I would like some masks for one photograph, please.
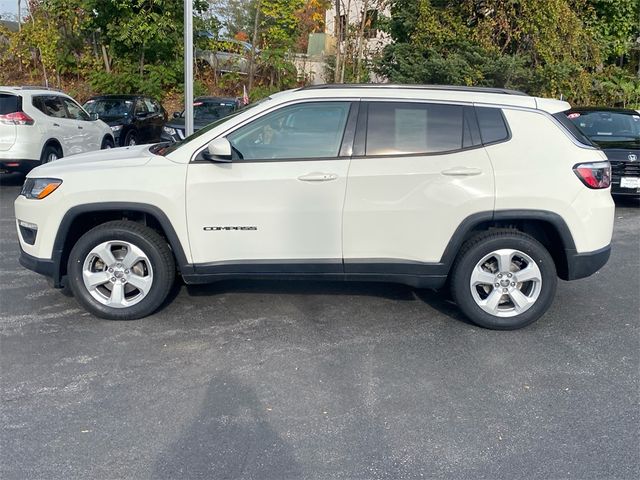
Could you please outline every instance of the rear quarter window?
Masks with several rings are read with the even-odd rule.
[[[509,131],[501,109],[497,108],[476,107],[476,113],[483,144],[489,144],[504,141],[509,138]]]
[[[578,128],[572,120],[567,116],[571,114],[571,111],[566,111],[553,114],[553,116],[565,129],[571,136],[581,144],[592,147],[596,145]]]
[[[0,115],[3,115],[16,112],[21,110],[21,99],[19,96],[10,94],[0,94]]]

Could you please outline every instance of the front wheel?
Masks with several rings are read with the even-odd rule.
[[[135,146],[137,143],[137,135],[135,131],[129,131],[126,136],[124,142],[124,146]]]
[[[453,268],[451,284],[453,298],[466,316],[475,323],[486,328],[504,330],[518,329],[533,323],[547,311],[553,300],[557,284],[557,276],[554,261],[544,246],[530,236],[518,231],[505,230],[481,233],[464,244]]]
[[[71,251],[67,267],[70,288],[77,300],[91,313],[99,317],[111,320],[131,320],[144,317],[154,312],[166,298],[175,278],[175,265],[173,257],[166,240],[155,231],[143,225],[128,221],[114,221],[97,226],[83,235],[77,242]]]

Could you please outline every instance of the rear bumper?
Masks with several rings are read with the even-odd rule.
[[[578,253],[574,250],[570,249],[566,250],[567,262],[567,274],[565,280],[574,280],[584,278],[590,276],[602,268],[607,262],[611,253],[611,246],[609,245],[601,249],[595,251],[583,253]]]
[[[40,165],[42,163],[38,160],[16,159],[14,160],[0,160],[0,173],[15,173],[17,172],[25,174],[29,172],[34,168]]]

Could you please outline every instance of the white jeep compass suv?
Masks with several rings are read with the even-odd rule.
[[[105,123],[90,115],[70,97],[56,90],[39,87],[14,87],[0,86],[0,173],[11,172],[26,173],[36,166],[67,156],[90,151],[114,147],[114,141],[111,128]]]
[[[283,92],[214,123],[170,147],[143,146],[82,155],[38,167],[30,173],[14,206],[23,266],[51,277],[58,288],[65,278],[78,301],[91,313],[106,319],[135,319],[151,314],[164,302],[177,274],[187,285],[232,278],[302,278],[401,282],[418,288],[443,288],[447,283],[460,309],[476,324],[494,329],[516,329],[538,319],[552,303],[558,277],[569,280],[590,276],[608,261],[615,209],[610,194],[610,166],[603,153],[582,136],[562,113],[571,107],[566,102],[532,97],[509,90],[457,87],[370,85],[366,86],[324,85]]]

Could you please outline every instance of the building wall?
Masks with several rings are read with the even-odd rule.
[[[350,26],[358,28],[361,24],[363,13],[366,5],[367,10],[377,10],[379,16],[389,16],[390,12],[387,0],[341,0],[341,15],[345,16]],[[367,38],[364,47],[368,54],[374,54],[380,52],[391,40],[387,34],[378,30],[373,38]],[[336,36],[336,15],[335,0],[333,0],[331,8],[326,12],[325,19],[325,32],[334,37]]]

